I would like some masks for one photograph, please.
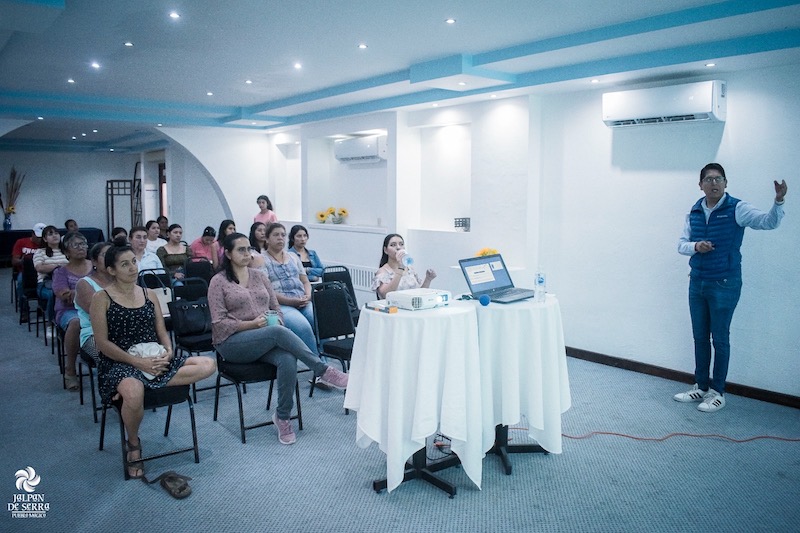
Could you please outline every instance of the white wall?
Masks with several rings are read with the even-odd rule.
[[[0,186],[3,191],[12,164],[19,173],[23,173],[27,176],[22,188],[13,221],[14,229],[27,229],[40,222],[62,227],[65,220],[73,217],[82,227],[98,227],[106,231],[106,180],[132,179],[135,164],[138,158],[138,154],[102,153],[7,152],[0,150]]]
[[[733,382],[795,395],[800,393],[798,354],[800,347],[794,328],[798,320],[797,265],[800,259],[798,216],[794,216],[791,172],[794,167],[792,141],[800,137],[800,88],[794,66],[723,76],[728,82],[728,121],[723,125],[701,124],[674,124],[615,130],[604,127],[600,119],[601,91],[546,97],[542,107],[542,190],[541,235],[543,264],[549,274],[548,287],[561,301],[567,345],[684,371],[693,370],[693,350],[687,300],[688,258],[675,252],[687,209],[701,196],[698,185],[700,167],[716,160],[727,169],[729,193],[768,210],[774,197],[773,178],[788,178],[787,216],[779,230],[767,232],[746,231],[742,249],[744,289],[731,329],[732,356],[728,379]]]
[[[254,216],[258,211],[256,197],[268,191],[268,156],[269,146],[266,135],[262,133],[218,128],[162,128],[161,131],[183,147],[197,160],[199,167],[191,166],[204,169],[203,176],[187,177],[190,187],[184,186],[169,194],[170,212],[184,210],[184,215],[189,208],[203,209],[207,202],[220,205],[219,211],[215,205],[215,216],[221,216],[216,225],[224,218],[230,218],[235,221],[240,232],[247,234]],[[210,198],[203,196],[193,189],[194,183],[198,180],[209,180],[215,192]],[[190,163],[184,158],[185,165]]]
[[[794,213],[793,149],[800,134],[800,81],[796,75],[798,64],[764,70],[719,76],[728,81],[728,121],[724,124],[677,124],[613,130],[601,123],[601,90],[551,96],[514,98],[413,113],[382,113],[302,126],[293,135],[300,138],[300,208],[298,212],[296,153],[277,150],[277,136],[206,129],[163,130],[195,156],[220,190],[222,211],[233,213],[240,229],[249,229],[258,193],[273,193],[279,217],[305,222],[311,233],[310,245],[328,261],[377,266],[384,234],[402,232],[420,268],[433,267],[440,273],[433,285],[458,292],[466,289],[460,272],[451,266],[486,245],[501,250],[510,266],[525,268],[512,273],[518,285],[530,285],[537,264],[548,273],[548,289],[560,298],[568,346],[689,372],[693,369],[693,353],[687,301],[688,259],[675,252],[686,211],[699,196],[698,170],[709,161],[720,161],[728,171],[730,193],[767,210],[774,196],[772,178],[787,179],[790,188],[783,225],[774,232],[746,231],[744,246],[744,290],[732,327],[732,358],[729,381],[800,396],[800,344],[794,331],[800,294],[797,278],[799,219]],[[377,128],[388,131],[389,158],[383,175],[368,177],[380,180],[380,188],[361,186],[358,176],[347,174],[328,154],[328,136]],[[469,130],[453,147],[469,154],[469,162],[449,166],[430,156],[441,139],[433,129],[456,123]],[[468,194],[471,233],[442,230],[432,195],[448,207],[463,205]],[[311,223],[322,197],[349,208],[360,227],[316,225]],[[201,199],[188,182],[184,201],[196,203]],[[464,186],[449,196],[446,188]],[[180,199],[170,198],[175,210]]]

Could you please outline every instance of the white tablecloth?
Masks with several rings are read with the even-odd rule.
[[[376,441],[387,458],[387,487],[390,492],[402,482],[406,462],[414,452],[425,446],[426,438],[438,430],[452,439],[451,448],[458,456],[467,475],[477,486],[481,487],[482,459],[494,443],[496,424],[514,425],[526,416],[530,436],[549,452],[561,453],[561,414],[571,407],[571,400],[559,303],[553,295],[548,295],[545,302],[539,303],[530,300],[507,305],[494,303],[484,307],[475,302],[453,302],[449,307],[423,311],[406,311],[390,314],[364,309],[361,314],[351,362],[349,382],[344,405],[358,412],[356,443],[363,448]]]
[[[344,405],[358,412],[356,442],[363,448],[376,441],[387,457],[387,488],[390,492],[402,482],[406,461],[416,451],[424,447],[428,436],[440,431],[451,439],[451,450],[457,454],[466,473],[477,486],[481,485],[482,460],[488,447],[483,447],[481,396],[474,392],[480,390],[480,363],[478,351],[478,331],[475,307],[468,303],[457,302],[449,307],[422,311],[400,311],[394,315],[366,309],[361,312],[351,363],[349,382]]]
[[[483,446],[490,446],[494,439],[494,427],[499,424],[512,425],[519,423],[523,414],[527,418],[528,432],[543,448],[552,453],[561,453],[561,414],[571,407],[571,399],[559,302],[554,295],[547,295],[546,301],[539,303],[528,300],[511,304],[492,303],[485,307],[475,303],[478,318],[481,367],[481,387],[484,424],[483,433]]]

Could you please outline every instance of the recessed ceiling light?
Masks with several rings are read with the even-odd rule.
[[[300,70],[298,69],[302,69],[302,64],[300,62],[296,62],[295,64],[294,62],[294,68]]]
[[[128,47],[132,47],[135,45],[132,42],[128,41],[127,40],[124,44],[124,46]]]
[[[176,13],[178,12],[172,11],[174,12],[170,12],[169,17],[173,19],[178,19],[180,18],[180,14]]]
[[[98,131],[97,129],[93,129],[92,131],[93,133],[97,133]]]
[[[163,124],[161,123],[157,123],[158,128],[159,127],[163,126]]]
[[[252,124],[250,125],[256,125],[256,122],[254,121],[250,123]]]
[[[209,96],[213,96],[213,92],[210,92],[210,91],[206,93],[208,97]]]
[[[438,107],[439,105],[438,103],[434,103],[433,102],[432,107]]]
[[[76,136],[72,136],[72,140],[77,140],[77,137]]]
[[[81,136],[84,137],[88,134],[85,133],[81,133]]]
[[[70,78],[67,81],[68,83],[73,84],[75,83],[74,79]]]
[[[592,79],[591,82],[592,83],[594,84],[599,83],[599,79]]]
[[[449,18],[444,21],[448,24],[455,24],[456,20],[453,18]]]
[[[704,65],[707,67],[714,67],[715,65],[715,63],[708,63]]]
[[[495,94],[493,94],[489,97],[492,98],[497,98],[497,95]]]
[[[247,84],[251,84],[253,83],[251,79],[250,81],[249,79],[244,82]]]
[[[360,43],[358,46],[358,48],[363,50],[368,48],[367,44],[363,43]]]
[[[114,148],[110,148],[109,150],[110,152],[114,152]]]
[[[44,117],[40,116],[39,117],[38,115],[37,120],[44,120]]]
[[[100,64],[99,63],[95,61],[96,62],[92,62],[91,65],[94,69],[98,69],[100,68]]]
[[[458,85],[461,86],[466,86],[466,82],[461,81],[463,82],[458,82]]]

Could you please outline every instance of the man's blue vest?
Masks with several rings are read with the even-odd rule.
[[[690,212],[690,242],[710,241],[715,249],[707,253],[696,253],[690,258],[691,274],[692,278],[703,280],[717,280],[734,277],[741,277],[741,257],[740,248],[743,240],[744,228],[737,224],[735,218],[735,209],[739,200],[727,194],[723,199],[721,205],[711,212],[708,222],[706,222],[702,204],[702,198],[693,206]]]

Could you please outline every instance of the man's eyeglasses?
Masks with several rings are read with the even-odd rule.
[[[74,249],[87,249],[89,245],[85,242],[74,242],[69,244],[69,248]]]
[[[708,176],[703,178],[703,183],[705,183],[709,184],[713,183],[715,184],[722,183],[726,178],[722,176]]]

